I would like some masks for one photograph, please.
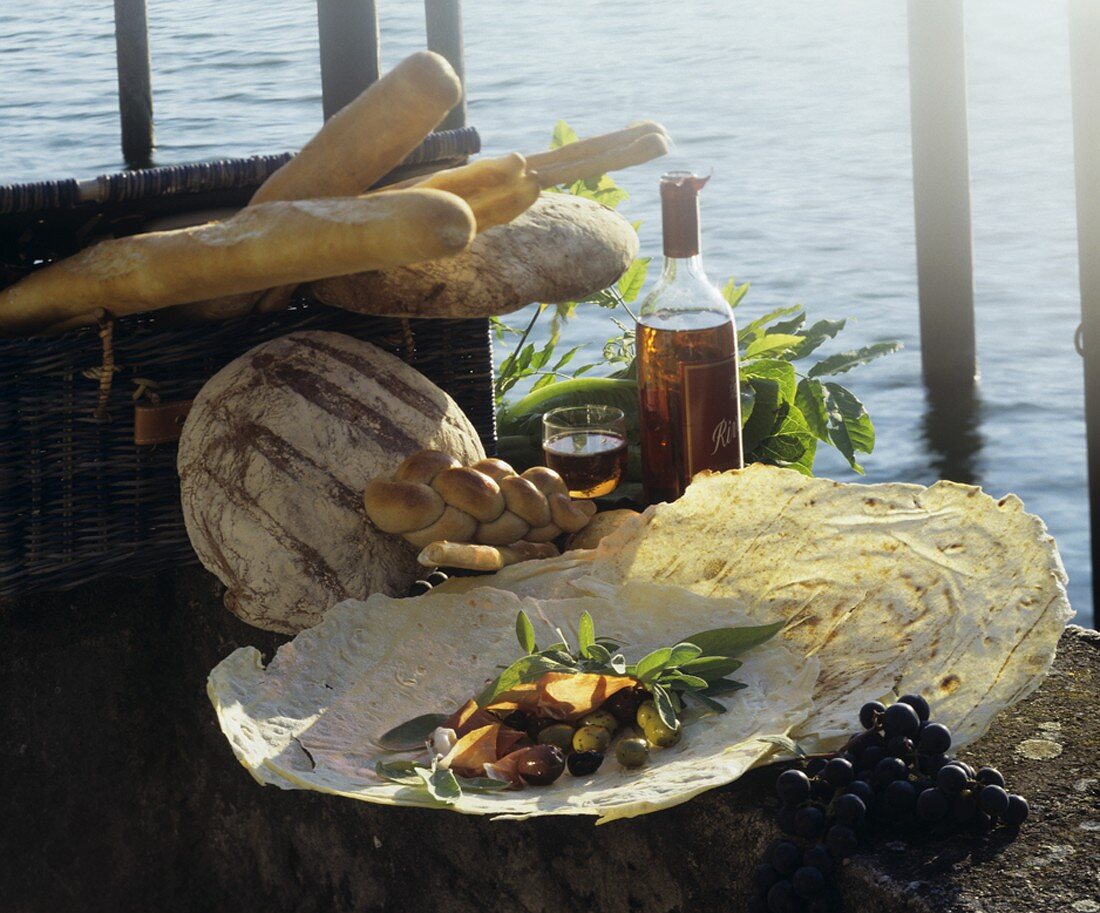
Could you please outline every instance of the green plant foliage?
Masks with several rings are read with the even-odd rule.
[[[635,313],[632,306],[640,296],[649,272],[650,258],[637,258],[614,286],[581,300],[552,305],[539,305],[525,327],[514,327],[499,319],[491,321],[497,341],[517,340],[498,368],[495,384],[500,455],[521,470],[541,460],[541,415],[554,406],[592,403],[618,406],[626,413],[630,459],[626,480],[640,481],[639,437],[634,342]],[[806,366],[801,363],[845,328],[846,319],[820,319],[808,325],[804,305],[795,304],[774,309],[739,327],[738,338],[740,361],[743,448],[746,462],[766,462],[811,474],[819,442],[838,449],[855,472],[864,472],[855,455],[872,453],[875,440],[874,426],[864,404],[845,386],[826,380],[901,349],[899,343],[885,340],[851,351],[835,353]],[[604,309],[615,332],[602,344],[600,361],[577,364],[583,345],[556,354],[563,328],[579,306],[587,304]],[[604,176],[577,182],[561,191],[592,199],[614,209],[630,198],[611,178]],[[732,309],[740,307],[751,286],[730,278],[720,291]],[[553,130],[551,149],[577,141],[576,133],[562,121]],[[532,341],[533,330],[547,311],[551,317],[544,341]],[[529,393],[514,402],[506,395],[522,382],[530,383]]]

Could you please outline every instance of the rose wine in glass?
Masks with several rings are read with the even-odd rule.
[[[641,432],[641,457],[646,499],[651,503],[674,500],[682,494],[693,475],[702,470],[723,470],[743,467],[736,330],[730,306],[705,275],[700,252],[698,192],[707,181],[689,172],[671,172],[661,178],[664,266],[659,282],[641,306],[636,329],[637,370]]]
[[[594,498],[612,492],[618,485],[627,467],[627,445],[624,413],[620,410],[610,406],[591,405],[574,407],[563,407],[548,411],[543,418],[543,448],[546,466],[561,475],[573,498]]]

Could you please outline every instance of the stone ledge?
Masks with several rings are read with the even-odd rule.
[[[138,910],[395,911],[431,909],[440,913],[480,913],[507,904],[510,913],[556,913],[563,909],[610,913],[744,911],[751,872],[774,833],[773,771],[765,769],[673,809],[596,828],[588,818],[546,818],[523,822],[495,822],[438,811],[379,807],[318,794],[261,788],[238,766],[219,731],[204,690],[207,671],[233,648],[250,642],[269,654],[284,638],[246,627],[222,608],[217,581],[199,570],[147,580],[106,582],[69,593],[0,603],[0,634],[5,644],[3,718],[6,737],[0,744],[6,787],[0,794],[0,874],[5,910],[19,913]],[[1100,911],[1100,776],[1095,769],[1100,748],[1094,708],[1100,701],[1100,635],[1072,627],[1064,635],[1053,673],[1035,695],[999,719],[995,730],[961,756],[972,762],[996,764],[1032,804],[1032,817],[1014,842],[999,836],[875,844],[844,868],[841,886],[852,913]]]

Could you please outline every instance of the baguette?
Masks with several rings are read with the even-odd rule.
[[[559,185],[568,185],[576,181],[599,176],[614,171],[638,165],[667,154],[669,150],[668,138],[663,134],[649,133],[624,146],[601,150],[587,157],[545,163],[537,169],[539,184],[544,189]]]
[[[475,220],[470,208],[460,197],[433,189],[415,189],[374,195],[368,199],[348,198],[269,203],[246,209],[225,222],[106,241],[33,273],[0,292],[0,335],[21,335],[45,329],[56,332],[93,321],[97,308],[118,316],[209,298],[255,291],[277,284],[297,283],[367,269],[381,269],[451,255],[463,250],[474,236]]]
[[[462,96],[462,83],[446,59],[430,51],[421,51],[406,58],[328,120],[300,152],[265,181],[251,199],[249,206],[280,200],[311,199],[360,195],[396,166],[440,123]],[[256,294],[241,298],[194,302],[178,309],[183,318],[218,319],[246,314],[258,305]],[[269,288],[259,299],[259,311],[284,310],[293,294],[293,287]]]
[[[650,135],[657,135],[669,139],[668,134],[663,126],[653,121],[643,121],[618,131],[578,140],[557,148],[536,153],[527,156],[528,166],[537,171],[587,159],[629,146],[637,140]]]

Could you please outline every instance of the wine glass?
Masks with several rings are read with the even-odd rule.
[[[543,415],[543,449],[546,466],[559,473],[568,487],[572,498],[592,498],[611,493],[618,485],[627,467],[627,443],[624,413],[620,408],[604,405],[583,405],[554,408]]]

